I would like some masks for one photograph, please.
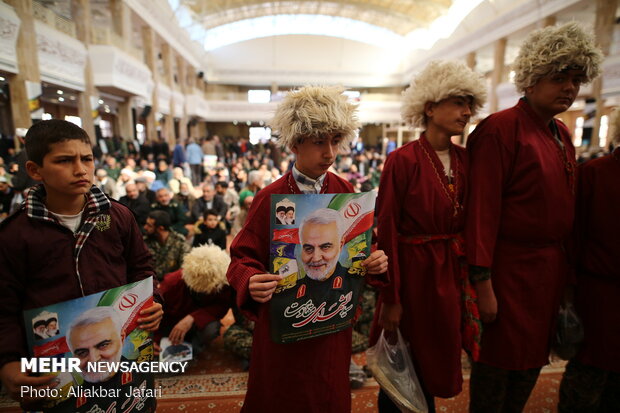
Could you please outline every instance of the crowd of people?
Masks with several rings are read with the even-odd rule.
[[[403,96],[403,121],[423,131],[420,138],[384,154],[379,147],[352,146],[359,125],[355,108],[338,87],[305,87],[287,94],[270,123],[278,139],[253,146],[246,138],[221,140],[218,136],[178,143],[171,149],[164,140],[145,145],[111,141],[93,151],[83,130],[64,121],[40,121],[25,134],[27,156],[0,176],[1,205],[4,216],[0,241],[13,246],[2,253],[0,267],[0,334],[23,330],[18,317],[22,309],[51,304],[53,300],[73,298],[154,275],[156,304],[143,311],[143,327],[178,344],[189,340],[199,352],[220,333],[221,319],[231,309],[236,320],[224,334],[224,345],[241,358],[250,375],[243,412],[348,412],[351,408],[351,353],[376,342],[381,332],[400,331],[407,342],[429,412],[434,410],[435,397],[453,397],[462,391],[461,350],[471,356],[470,403],[471,412],[522,412],[542,368],[548,361],[560,303],[572,298],[584,325],[585,337],[581,349],[569,363],[560,388],[560,412],[620,410],[620,335],[607,327],[620,324],[612,303],[620,297],[617,224],[612,224],[620,203],[620,150],[578,166],[569,130],[555,116],[569,109],[582,86],[601,74],[602,56],[592,37],[575,23],[538,30],[527,38],[515,62],[515,85],[524,97],[512,108],[493,114],[478,124],[464,148],[452,143],[486,101],[486,85],[481,77],[462,63],[441,60],[430,64],[414,78]],[[378,188],[375,244],[361,265],[370,284],[360,296],[360,326],[290,343],[275,343],[271,338],[270,302],[283,275],[270,273],[270,195],[366,192]],[[326,290],[338,300],[346,275],[338,264],[328,267],[344,246],[341,234],[314,246],[307,231],[298,231],[304,249],[321,250],[322,260],[308,258],[307,276],[320,272]],[[0,340],[0,377],[15,398],[18,385],[45,385],[46,377],[32,377],[16,370],[15,361],[26,352],[24,341]],[[296,207],[285,199],[274,208],[279,225],[296,225]],[[38,262],[51,260],[60,266],[77,269],[76,280],[67,280],[59,270],[48,274]],[[26,293],[27,285],[71,285],[60,295]],[[401,411],[392,395],[381,390],[377,399],[380,413]],[[112,214],[115,229],[109,233],[92,230],[100,214]],[[85,254],[107,282],[98,283],[82,268]],[[28,191],[21,185],[28,177],[44,183]],[[45,230],[50,238],[36,241],[27,235]],[[317,225],[330,226],[328,218],[315,217]],[[41,322],[41,333],[55,329]]]

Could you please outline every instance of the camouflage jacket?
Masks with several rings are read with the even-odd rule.
[[[157,279],[161,281],[165,274],[178,270],[182,264],[184,255],[189,252],[190,248],[186,242],[184,236],[172,230],[166,241],[163,245],[159,243],[155,237],[144,236],[144,240],[149,250],[153,256],[155,270]]]

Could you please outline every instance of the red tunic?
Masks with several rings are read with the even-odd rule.
[[[467,147],[470,156],[469,195],[467,205],[466,239],[469,264],[491,268],[493,288],[498,302],[498,313],[495,322],[483,325],[480,362],[503,369],[520,370],[540,367],[547,364],[551,337],[567,273],[566,256],[562,244],[571,231],[574,215],[574,150],[568,130],[560,121],[554,120],[566,152],[565,156],[550,130],[523,99],[515,107],[493,114],[479,124],[469,139]]]
[[[427,140],[423,135],[419,140],[407,144],[393,152],[387,159],[382,173],[377,204],[378,228],[378,248],[384,250],[389,259],[388,275],[390,284],[382,289],[376,311],[371,341],[375,343],[381,331],[377,323],[382,303],[401,303],[403,310],[400,331],[410,345],[417,373],[425,390],[434,396],[450,397],[460,393],[462,384],[461,361],[461,293],[459,273],[460,269],[459,260],[451,248],[449,240],[439,240],[413,245],[399,241],[404,237],[455,234],[461,232],[465,223],[462,209],[458,208],[456,216],[454,205],[446,192],[447,181],[442,163]],[[466,167],[466,154],[464,149],[453,145],[450,155],[452,172],[456,177],[457,199],[461,205],[465,194]]]
[[[620,312],[617,307],[620,296],[620,231],[620,220],[618,216],[620,209],[620,147],[613,154],[586,163],[579,167],[577,199],[576,222],[578,250],[576,299],[577,309],[583,321],[585,338],[577,358],[581,363],[620,373]]]
[[[254,332],[247,392],[242,410],[246,412],[299,413],[303,412],[330,413],[351,412],[350,388],[348,373],[351,354],[351,328],[332,334],[287,344],[275,344],[270,337],[269,303],[260,305],[251,299],[248,288],[249,278],[256,274],[269,273],[270,229],[269,223],[271,194],[301,193],[290,172],[257,193],[252,205],[245,226],[233,241],[230,249],[232,261],[227,274],[230,283],[237,292],[237,305],[256,321]],[[325,179],[323,188],[326,193],[353,193],[351,185],[334,174],[328,173]]]

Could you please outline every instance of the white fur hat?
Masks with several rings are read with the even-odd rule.
[[[515,72],[515,84],[518,91],[523,92],[529,87],[537,83],[539,79],[553,73],[559,72],[573,66],[582,68],[586,74],[586,83],[590,82],[599,75],[603,57],[601,50],[596,47],[594,37],[591,33],[586,32],[579,24],[572,22],[559,26],[550,26],[531,32],[521,46],[520,51],[513,64],[513,68]]]
[[[226,273],[231,260],[228,254],[217,246],[211,245],[206,245],[194,248],[184,257],[182,267],[183,272],[182,277],[186,284],[192,291],[209,294],[216,293],[228,284]]]
[[[344,88],[337,86],[306,86],[300,89],[289,92],[277,109],[270,125],[279,135],[279,142],[282,146],[290,148],[296,144],[301,142],[303,138],[311,136],[318,136],[325,133],[342,133],[342,138],[340,149],[346,150],[355,136],[355,132],[359,127],[356,111],[357,107],[347,101],[347,97],[343,94]]]
[[[414,127],[425,127],[425,103],[430,102],[439,102],[447,98],[457,96],[471,96],[473,100],[472,105],[472,117],[486,102],[487,93],[484,79],[461,62],[451,61],[433,61],[428,64],[426,68],[413,79],[410,85],[403,93],[403,102],[401,108],[401,114],[404,121]]]

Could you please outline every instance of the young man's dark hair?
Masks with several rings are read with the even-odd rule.
[[[78,140],[91,146],[91,140],[85,130],[70,122],[58,119],[54,119],[46,121],[38,122],[29,129],[25,137],[25,147],[29,161],[34,161],[37,165],[42,166],[44,157],[50,150],[50,145],[56,143],[71,140]]]
[[[371,182],[367,181],[366,181],[361,184],[360,189],[361,192],[369,192],[373,190],[374,188]]]
[[[209,215],[210,216],[214,216],[218,217],[218,216],[217,212],[213,209],[208,209],[204,211],[203,216],[205,222]]]
[[[148,218],[151,218],[155,220],[155,226],[156,228],[160,226],[164,227],[165,230],[170,230],[171,224],[171,220],[170,216],[167,212],[158,210],[154,211],[151,211],[148,216]]]

